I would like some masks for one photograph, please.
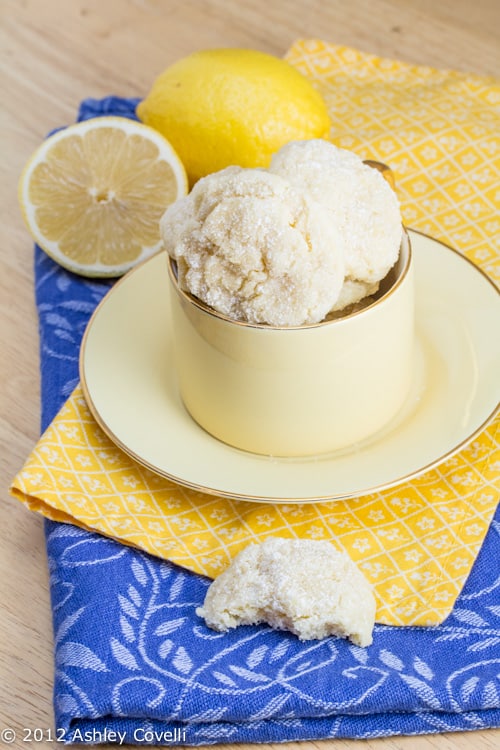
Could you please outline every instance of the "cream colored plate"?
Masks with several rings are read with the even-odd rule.
[[[280,459],[246,453],[223,444],[202,430],[189,416],[179,398],[172,359],[166,257],[161,253],[135,269],[114,286],[96,310],[88,326],[81,351],[80,372],[87,403],[100,426],[115,443],[134,459],[161,475],[198,490],[239,499],[272,502],[308,502],[352,497],[395,485],[433,467],[456,452],[489,423],[498,408],[500,384],[500,294],[489,278],[459,253],[436,241],[414,231],[410,232],[415,258],[417,294],[417,338],[415,376],[412,389],[402,413],[386,428],[369,441],[341,452],[302,459]]]

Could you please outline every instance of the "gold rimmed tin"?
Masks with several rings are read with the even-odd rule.
[[[412,378],[414,331],[413,269],[410,243],[406,231],[403,235],[399,260],[382,286],[382,293],[371,305],[351,315],[317,324],[283,328],[234,321],[218,313],[179,288],[173,260],[169,264],[169,277],[175,360],[182,400],[194,420],[208,432],[225,443],[250,452],[279,456],[304,456],[324,453],[352,445],[376,433],[395,416],[406,398]]]

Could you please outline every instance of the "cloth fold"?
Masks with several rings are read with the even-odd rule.
[[[72,522],[181,565],[194,572],[215,578],[250,541],[257,542],[272,536],[325,539],[349,554],[373,585],[377,601],[377,622],[392,625],[436,625],[443,621],[450,611],[467,577],[486,534],[498,501],[494,483],[496,452],[493,443],[494,436],[486,432],[475,439],[473,445],[434,470],[395,488],[348,500],[306,504],[272,504],[237,501],[193,491],[154,474],[118,449],[99,427],[89,410],[79,385],[47,429],[13,484],[11,492],[29,507],[51,519]]]
[[[116,742],[195,745],[231,742],[270,742],[347,737],[360,738],[486,728],[500,726],[500,685],[498,681],[500,630],[498,543],[500,516],[497,511],[453,609],[444,622],[434,627],[376,625],[373,645],[364,650],[338,638],[304,644],[291,635],[260,627],[245,627],[224,635],[208,630],[195,613],[210,581],[202,575],[72,524],[46,520],[47,551],[50,569],[56,664],[54,694],[56,724],[67,742]],[[499,90],[494,82],[451,72],[408,66],[314,40],[295,43],[287,57],[323,89],[333,114],[332,140],[367,157],[389,162],[396,174],[406,222],[456,246],[494,276],[499,256],[489,238],[495,221],[492,198],[499,172],[492,148],[499,127],[493,107]],[[40,322],[42,390],[42,428],[46,431],[78,383],[78,353],[81,337],[91,313],[111,283],[79,279],[60,269],[37,247],[35,253],[36,296]],[[111,97],[82,102],[79,119],[107,114],[134,116],[136,101]],[[477,447],[489,456],[489,493],[497,492],[494,457],[498,420],[480,438]],[[484,487],[484,477],[468,468],[463,475],[467,489]],[[450,491],[457,492],[450,475],[446,481]]]

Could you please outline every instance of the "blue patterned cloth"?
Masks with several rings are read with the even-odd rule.
[[[338,638],[302,643],[293,636],[263,627],[243,627],[225,635],[213,632],[195,615],[195,608],[202,603],[209,580],[72,525],[46,522],[55,642],[55,712],[59,738],[71,742],[122,742],[141,744],[199,744],[372,737],[478,729],[500,726],[500,600],[499,541],[500,519],[497,515],[466,585],[451,616],[438,628],[376,626],[373,645],[364,650]],[[43,429],[48,425],[77,383],[79,344],[90,315],[112,282],[87,281],[62,270],[37,247],[35,253],[36,295],[40,324]],[[137,100],[110,98],[82,102],[79,120],[110,113],[133,118]]]

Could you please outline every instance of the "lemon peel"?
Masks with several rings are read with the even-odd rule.
[[[327,137],[331,123],[324,99],[305,76],[284,60],[256,50],[232,48],[200,50],[179,60],[165,70],[155,81],[147,97],[136,107],[139,119],[165,135],[175,148],[185,165],[191,186],[202,177],[232,165],[244,167],[268,167],[272,154],[291,140]]]

